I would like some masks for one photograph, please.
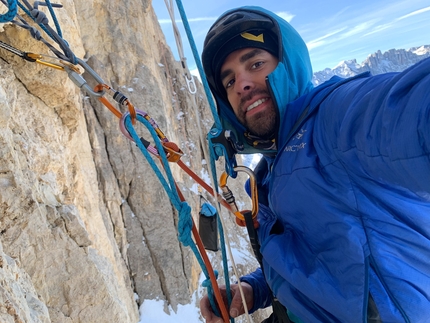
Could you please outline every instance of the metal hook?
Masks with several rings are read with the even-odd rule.
[[[73,69],[68,66],[64,66],[64,68],[67,72],[69,77],[78,88],[83,89],[91,96],[97,98],[102,97],[105,93],[105,91],[96,92],[90,87],[85,79]],[[88,64],[81,59],[77,58],[78,63],[87,73],[95,79],[98,84],[106,84],[103,80]]]
[[[251,215],[252,213],[252,218],[254,222],[254,226],[258,226],[256,219],[258,211],[258,195],[256,179],[254,172],[250,168],[243,166],[238,166],[233,168],[235,172],[245,172],[249,176],[251,192],[252,208]],[[227,186],[227,179],[229,175],[225,171],[220,178],[220,187],[223,193],[224,198],[231,207],[233,212],[239,221],[240,220],[242,224],[245,220],[243,213],[238,210],[233,194]]]
[[[193,77],[191,76],[193,75],[189,75],[189,70],[186,62],[186,58],[185,57],[181,59],[181,63],[183,68],[185,72],[184,75],[187,85],[188,89],[191,94],[195,94],[197,92],[197,88]]]

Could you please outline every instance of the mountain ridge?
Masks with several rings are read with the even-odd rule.
[[[315,86],[319,85],[328,80],[335,75],[346,78],[368,71],[369,71],[374,75],[389,72],[398,72],[402,71],[423,59],[430,57],[430,45],[424,45],[417,47],[413,47],[407,50],[405,49],[391,49],[383,53],[379,49],[376,53],[371,54],[360,64],[358,64],[356,59],[346,60],[342,61],[333,68],[328,68],[314,73],[312,81]]]

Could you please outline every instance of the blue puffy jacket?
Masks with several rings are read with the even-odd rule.
[[[259,179],[261,192],[268,191],[267,203],[260,204],[258,231],[263,259],[264,276],[261,269],[242,278],[253,286],[255,303],[252,310],[269,305],[271,300],[266,280],[275,295],[288,309],[304,322],[368,322],[368,306],[381,322],[430,322],[430,59],[425,60],[403,72],[372,76],[367,73],[345,80],[336,77],[314,89],[311,83],[312,71],[306,45],[290,25],[268,11],[255,7],[245,7],[246,10],[256,10],[272,17],[279,25],[278,40],[283,50],[278,67],[268,77],[268,84],[278,108],[280,120],[279,132],[276,139],[278,150],[275,160],[267,158],[268,166],[264,176]],[[215,94],[220,118],[225,128],[234,130],[245,146],[244,153],[258,152],[243,140],[243,126],[239,124],[228,104]]]
[[[402,72],[373,76],[366,74],[347,80],[335,78],[288,105],[279,131],[277,157],[271,164],[266,180],[269,193],[269,206],[260,205],[259,219],[259,235],[266,279],[274,294],[287,308],[304,322],[366,322],[370,296],[382,322],[430,322],[430,58]],[[266,306],[270,299],[260,270],[243,279],[253,285],[256,301],[254,308]],[[292,127],[297,130],[290,134]]]

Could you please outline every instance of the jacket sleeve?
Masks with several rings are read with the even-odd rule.
[[[245,282],[251,285],[253,289],[253,308],[249,309],[249,313],[252,313],[258,309],[267,307],[271,305],[272,301],[271,293],[268,287],[261,268],[259,268],[252,273],[245,276],[241,277],[240,281]]]
[[[321,144],[330,145],[339,160],[343,161],[346,168],[351,172],[392,185],[403,187],[427,199],[430,191],[430,58],[422,61],[409,68],[401,73],[388,73],[374,76],[347,83],[339,87],[321,104],[319,117],[321,126],[317,134],[321,139]]]

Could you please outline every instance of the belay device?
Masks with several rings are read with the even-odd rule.
[[[216,208],[209,203],[201,194],[200,199],[199,224],[199,233],[204,246],[206,250],[218,251],[218,231],[217,226],[218,214]],[[202,205],[202,200],[206,201]]]

